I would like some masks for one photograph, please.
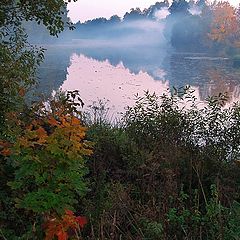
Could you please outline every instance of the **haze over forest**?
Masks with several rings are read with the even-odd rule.
[[[82,23],[78,22],[74,24],[74,31],[65,30],[57,39],[49,36],[47,31],[41,25],[37,26],[33,22],[25,24],[28,32],[31,42],[39,44],[71,44],[78,45],[82,47],[101,46],[114,47],[149,46],[159,46],[163,48],[172,48],[179,51],[184,51],[205,52],[210,51],[222,54],[226,51],[233,51],[236,36],[234,26],[237,23],[231,22],[233,26],[229,26],[222,32],[215,32],[224,21],[224,14],[235,15],[235,9],[229,3],[215,4],[210,5],[204,0],[192,1],[188,2],[184,0],[177,0],[170,4],[166,0],[162,2],[158,2],[143,10],[139,8],[132,9],[121,18],[115,15],[107,19],[102,17],[87,21]],[[70,20],[67,16],[67,11],[65,8],[63,18],[65,22]],[[239,22],[239,9],[236,15]],[[218,17],[222,15],[222,19]]]
[[[92,1],[84,0],[80,0],[82,1],[72,2],[69,4],[67,9],[69,10],[68,15],[71,19],[72,22],[75,23],[79,21],[84,22],[88,20],[91,20],[100,17],[104,17],[108,19],[113,15],[117,15],[121,17],[122,19],[126,12],[128,12],[131,8],[135,8],[137,7],[143,10],[148,7],[155,4],[158,0],[120,0],[122,1],[116,0],[90,0]],[[240,1],[236,0],[227,0],[232,6],[237,7]],[[215,1],[211,0],[208,0],[209,3],[213,3]],[[169,4],[171,4],[173,0],[169,0]]]

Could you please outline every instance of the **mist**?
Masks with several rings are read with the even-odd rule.
[[[74,24],[75,30],[71,31],[66,28],[63,33],[60,34],[58,38],[49,37],[47,30],[40,24],[40,25],[34,22],[29,22],[25,24],[29,37],[30,42],[38,44],[63,45],[87,48],[96,47],[124,48],[143,47],[157,47],[163,50],[182,50],[193,51],[196,49],[203,51],[205,47],[201,41],[203,33],[200,15],[202,10],[201,6],[194,4],[183,7],[182,5],[176,6],[173,5],[169,6],[167,2],[159,2],[142,11],[138,8],[137,8],[125,13],[122,19],[119,16],[115,15],[107,19],[102,17],[84,22],[78,22]]]
[[[167,16],[170,15],[170,12],[167,7],[163,7],[163,8],[159,10],[156,10],[155,14],[154,12],[154,15],[157,20],[161,20],[166,19]]]
[[[222,46],[215,43],[207,37],[210,30],[211,18],[205,15],[203,18],[204,0],[195,3],[191,2],[191,4],[183,0],[179,0],[170,6],[166,1],[157,3],[144,10],[137,9],[132,9],[121,18],[115,15],[107,19],[102,17],[84,22],[78,22],[74,24],[75,29],[71,31],[66,28],[58,37],[50,37],[46,29],[40,24],[33,22],[29,22],[25,24],[31,42],[41,45],[51,50],[47,51],[45,61],[41,67],[39,78],[43,79],[40,86],[42,92],[48,89],[49,95],[53,89],[57,90],[67,78],[68,74],[84,81],[85,78],[90,77],[91,81],[86,82],[87,87],[94,88],[100,78],[105,88],[104,79],[126,78],[125,73],[128,72],[133,75],[133,79],[140,73],[148,74],[154,81],[169,81],[169,86],[181,86],[189,84],[193,86],[200,86],[201,96],[207,96],[208,92],[208,83],[214,74],[208,76],[208,72],[212,73],[212,69],[218,68],[223,65],[227,70],[219,75],[224,76],[234,72],[234,76],[230,76],[230,79],[238,79],[238,74],[235,75],[234,70],[228,66],[228,58],[220,58],[222,51]],[[82,62],[94,62],[90,72],[80,77],[82,69]],[[80,60],[73,72],[69,73],[67,69],[72,65],[70,60],[72,56],[79,56],[75,58]],[[126,71],[121,76],[117,76],[120,64]],[[99,69],[95,69],[95,65],[99,62],[108,64],[103,64]],[[148,82],[142,83],[144,88],[148,89]],[[122,91],[122,86],[118,87],[117,91]],[[53,80],[47,81],[48,77]],[[131,98],[128,94],[126,99]],[[95,97],[93,93],[91,100]],[[207,11],[212,11],[210,7]],[[106,86],[111,86],[108,82]],[[100,68],[105,66],[106,69]]]
[[[165,28],[164,24],[156,21],[150,20],[135,20],[137,21],[125,22],[114,26],[110,26],[104,29],[104,33],[99,32],[94,36],[90,39],[73,39],[74,43],[78,45],[83,45],[86,47],[97,46],[101,46],[105,47],[105,46],[117,48],[115,47],[133,47],[142,46],[163,47],[163,48],[167,47],[168,43],[164,35],[164,28]]]
[[[190,6],[189,12],[190,14],[195,15],[200,15],[202,13],[202,9],[200,7],[196,6],[192,6],[191,8]]]

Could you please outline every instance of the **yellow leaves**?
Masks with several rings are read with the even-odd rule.
[[[17,146],[21,147],[19,148],[24,147],[30,147],[32,145],[31,142],[29,142],[27,138],[23,137],[19,138],[19,140],[17,144]]]
[[[91,143],[85,140],[87,128],[82,126],[80,120],[75,116],[68,114],[66,115],[57,113],[59,114],[50,114],[42,118],[33,120],[31,123],[26,126],[23,125],[24,129],[21,135],[15,145],[14,150],[14,155],[20,155],[23,149],[27,150],[31,150],[32,154],[31,158],[34,159],[36,157],[35,150],[44,151],[44,155],[45,154],[49,153],[53,158],[58,157],[67,161],[71,159],[72,160],[81,160],[83,156],[88,156],[92,154],[92,147]],[[11,153],[9,144],[3,141],[0,141],[0,154],[8,157]]]
[[[47,116],[40,120],[33,120],[30,125],[27,126],[22,137],[19,138],[18,144],[18,153],[21,148],[29,148],[33,150],[36,149],[43,151],[50,154],[54,158],[58,158],[62,159],[61,161],[77,160],[81,160],[83,156],[87,156],[92,154],[92,149],[91,144],[86,141],[85,140],[86,133],[87,129],[81,125],[81,121],[76,117],[70,114],[65,115],[58,113],[53,115]]]
[[[86,128],[76,124],[81,122],[80,121],[78,121],[74,118],[73,117],[74,121],[68,121],[65,119],[59,127],[55,129],[53,133],[48,137],[47,146],[47,150],[51,151],[54,154],[62,154],[66,155],[69,159],[78,159],[85,155],[89,155],[93,152],[90,149],[90,144],[88,145],[84,139],[86,134]],[[58,147],[60,146],[61,148]]]

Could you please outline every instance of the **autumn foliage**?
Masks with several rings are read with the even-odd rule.
[[[78,236],[78,232],[80,233],[82,228],[84,227],[87,222],[87,221],[86,217],[82,216],[78,216],[76,217],[72,211],[68,210],[66,210],[64,215],[59,218],[57,217],[50,218],[46,223],[45,225],[45,229],[46,235],[45,240],[50,240],[54,239],[55,236],[57,236],[58,240],[67,240],[69,236],[68,232],[72,231],[74,233]]]
[[[86,188],[84,177],[87,172],[86,163],[85,165],[86,158],[92,154],[92,143],[86,140],[86,129],[81,122],[78,108],[80,104],[76,101],[77,93],[60,94],[52,99],[48,102],[42,102],[36,105],[29,111],[29,115],[25,117],[20,117],[14,120],[18,126],[19,134],[14,142],[0,140],[0,152],[3,157],[11,159],[12,165],[14,168],[14,179],[8,182],[8,186],[16,193],[15,206],[33,214],[42,216],[43,223],[48,219],[46,234],[46,239],[53,239],[54,234],[60,239],[67,239],[67,230],[70,228],[74,229],[78,226],[82,228],[86,223],[85,217],[75,217],[71,211],[65,211],[65,209],[74,209],[74,204],[85,194]],[[57,220],[52,220],[52,216]]]
[[[214,41],[220,42],[231,45],[237,44],[237,41],[240,28],[237,16],[237,12],[235,8],[228,3],[230,2],[220,2],[214,5],[213,6],[213,19],[211,25],[211,30],[209,34],[210,39]]]

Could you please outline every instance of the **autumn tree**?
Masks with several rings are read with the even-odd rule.
[[[239,39],[239,25],[237,17],[237,12],[235,8],[228,3],[230,2],[220,2],[218,3],[213,5],[213,17],[211,25],[211,30],[209,34],[210,39],[216,42],[225,44],[229,46],[234,46],[237,42]]]
[[[76,230],[81,223],[80,218],[68,213],[76,206],[87,191],[85,176],[88,172],[86,165],[86,159],[92,152],[92,144],[86,138],[86,130],[81,121],[81,112],[79,109],[81,105],[78,90],[66,93],[60,93],[53,97],[47,101],[36,103],[26,112],[22,115],[12,117],[12,120],[18,128],[18,138],[11,142],[0,141],[0,156],[6,162],[4,167],[12,170],[12,177],[8,179],[6,184],[10,189],[0,191],[5,194],[8,190],[8,203],[0,198],[1,207],[5,209],[11,208],[14,213],[12,217],[16,223],[22,227],[20,229],[8,221],[9,210],[5,210],[7,214],[7,219],[1,218],[0,226],[7,235],[7,230],[11,229],[15,235],[24,237],[20,239],[27,239],[27,228],[31,228],[31,224],[38,226],[38,230],[30,230],[31,240],[34,236],[41,240],[45,231],[46,239],[50,240],[57,236],[59,240],[67,239],[68,229]],[[24,221],[15,221],[18,212],[20,212]],[[43,223],[47,227],[41,227]],[[2,184],[2,176],[1,175],[0,181]],[[3,184],[2,188],[7,188]],[[65,239],[60,237],[65,235]]]
[[[3,0],[0,6],[0,183],[1,187],[0,202],[0,239],[42,239],[44,232],[40,222],[50,223],[55,218],[57,224],[54,232],[48,223],[46,227],[46,238],[53,239],[55,235],[60,239],[67,239],[66,232],[69,227],[84,226],[83,221],[72,214],[65,213],[86,189],[83,176],[87,173],[84,157],[91,153],[91,149],[85,139],[85,130],[76,111],[76,105],[69,99],[74,97],[75,92],[68,98],[69,94],[62,98],[65,101],[52,101],[46,109],[46,102],[38,104],[39,108],[24,105],[24,98],[27,92],[36,81],[35,77],[36,69],[44,57],[44,50],[28,44],[28,37],[23,26],[26,21],[34,21],[46,27],[51,35],[56,36],[64,29],[65,25],[72,28],[71,23],[66,23],[66,5],[72,0],[50,0],[46,1],[38,0],[34,1],[18,0],[11,1]],[[71,225],[67,224],[66,220],[71,220]],[[40,232],[42,236],[36,236],[36,232]],[[53,102],[55,103],[53,108],[49,108]]]

